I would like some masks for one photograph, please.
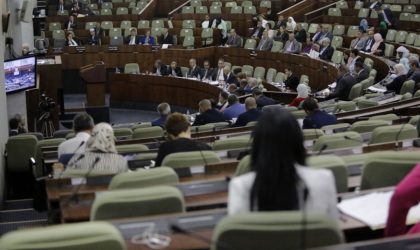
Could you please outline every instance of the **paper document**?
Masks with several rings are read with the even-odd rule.
[[[389,205],[391,197],[392,197],[393,191],[388,192],[376,192],[358,197],[344,200],[340,202],[337,206],[339,210],[345,214],[350,216],[361,221],[367,225],[373,230],[382,229],[385,227],[388,215]],[[420,220],[420,205],[411,208],[407,216],[406,224],[409,225],[416,223]]]
[[[376,87],[372,86],[371,86],[367,88],[369,89],[367,90],[369,90],[373,92],[379,93],[383,93],[387,91],[387,89],[385,87],[381,88]]]

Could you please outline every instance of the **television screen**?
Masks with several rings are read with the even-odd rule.
[[[36,56],[30,57],[19,58],[11,60],[4,61],[5,83],[5,87],[6,93],[11,93],[21,91],[32,88],[36,87]]]

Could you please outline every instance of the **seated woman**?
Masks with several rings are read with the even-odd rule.
[[[305,84],[302,83],[297,86],[297,97],[293,99],[289,106],[299,107],[300,103],[305,100],[308,96],[308,91],[309,93],[308,86]]]
[[[370,52],[375,55],[380,56],[384,56],[385,48],[385,44],[382,36],[380,33],[376,33],[374,36],[374,43],[371,48]]]
[[[204,143],[197,141],[191,140],[191,130],[190,124],[186,117],[183,114],[175,112],[168,116],[166,121],[165,126],[169,141],[166,142],[160,145],[157,156],[155,166],[161,166],[163,159],[168,155],[172,153],[183,152],[196,151],[207,150],[211,150],[210,146]]]
[[[303,135],[298,123],[291,113],[286,110],[280,108],[264,111],[253,132],[253,140],[251,152],[251,172],[232,179],[229,185],[228,210],[229,215],[244,213],[252,211],[282,211],[301,210],[324,213],[329,215],[333,218],[338,219],[338,214],[336,206],[337,201],[334,177],[330,171],[305,167],[306,152],[303,143]]]
[[[386,85],[387,90],[389,91],[393,91],[397,94],[399,94],[402,86],[403,84],[407,79],[407,72],[404,65],[402,64],[396,64],[394,67],[396,76],[390,84]]]
[[[127,171],[128,167],[127,160],[122,156],[118,154],[115,145],[115,139],[112,127],[106,123],[99,123],[93,128],[91,136],[86,143],[85,153],[80,155],[79,154],[72,157],[69,162],[65,171],[71,169],[90,170],[88,169],[103,171],[109,173],[118,173]]]

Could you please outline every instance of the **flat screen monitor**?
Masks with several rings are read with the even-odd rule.
[[[36,87],[36,59],[35,55],[30,57],[26,57],[9,60],[4,62],[5,81],[5,90],[7,94],[22,91]]]

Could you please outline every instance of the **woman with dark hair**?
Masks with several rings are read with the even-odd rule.
[[[235,178],[229,184],[228,214],[232,215],[252,211],[285,211],[305,209],[307,211],[324,213],[338,219],[336,193],[333,175],[330,171],[305,167],[306,152],[303,143],[303,134],[296,119],[286,110],[278,108],[264,111],[253,132],[253,142],[251,152],[251,172]]]

